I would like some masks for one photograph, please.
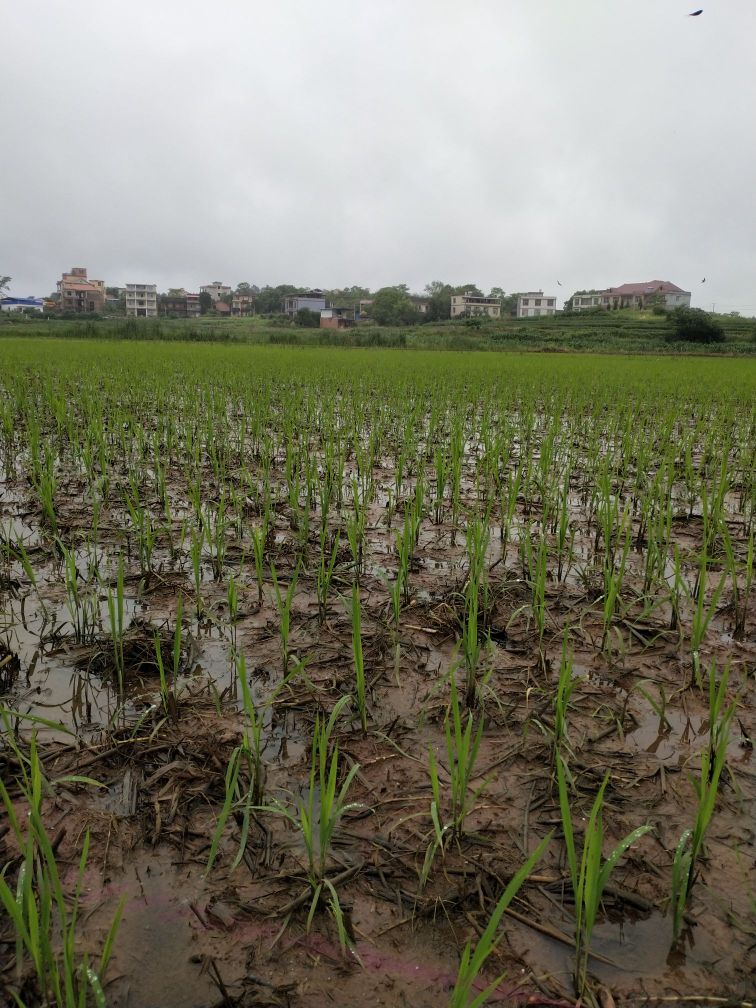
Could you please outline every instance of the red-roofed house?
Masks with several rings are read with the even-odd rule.
[[[106,296],[104,281],[88,279],[86,267],[73,267],[69,273],[62,273],[62,279],[56,283],[60,298],[59,306],[62,311],[69,311],[83,313],[103,312]]]
[[[603,307],[610,309],[631,308],[640,309],[652,307],[657,304],[668,309],[684,306],[690,307],[691,293],[683,290],[669,281],[652,280],[647,282],[639,283],[627,283],[601,292],[602,302]]]

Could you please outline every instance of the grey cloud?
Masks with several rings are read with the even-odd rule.
[[[715,3],[693,20],[681,0],[566,4],[557,0],[415,0],[411,3],[283,0],[278,5],[224,0],[210,8],[196,0],[66,5],[33,0],[15,4],[5,15],[4,36],[31,41],[6,48],[0,71],[1,110],[7,144],[0,166],[0,273],[12,274],[14,293],[48,293],[63,269],[79,263],[110,284],[141,280],[194,287],[209,280],[332,285],[474,280],[485,287],[563,289],[664,277],[692,289],[707,274],[705,302],[756,313],[756,212],[751,194],[756,165],[756,139],[750,125],[756,81],[751,45],[756,33],[756,10],[750,0]]]

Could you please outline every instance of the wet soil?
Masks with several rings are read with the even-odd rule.
[[[486,980],[505,974],[494,999],[503,1004],[573,1005],[574,918],[553,769],[554,696],[567,626],[574,678],[567,739],[578,833],[606,771],[605,851],[642,823],[654,827],[622,858],[609,883],[592,943],[591,973],[598,1003],[652,1004],[666,995],[704,1004],[706,998],[753,999],[756,964],[754,692],[756,621],[751,611],[736,641],[732,600],[725,591],[701,647],[701,667],[729,668],[728,698],[737,700],[726,767],[680,943],[672,943],[669,903],[672,853],[695,813],[695,780],[710,736],[708,693],[696,687],[687,633],[689,607],[675,630],[663,599],[649,611],[642,601],[643,548],[631,552],[622,606],[604,647],[594,529],[586,522],[584,495],[573,500],[574,549],[569,571],[549,567],[546,633],[539,642],[515,534],[503,546],[496,523],[490,528],[477,714],[486,725],[471,787],[477,794],[462,834],[437,855],[425,887],[419,878],[432,833],[428,750],[436,754],[443,786],[450,781],[443,733],[450,674],[463,686],[460,627],[467,562],[465,539],[446,512],[438,524],[426,513],[414,554],[396,645],[387,588],[396,571],[395,539],[403,518],[389,502],[395,473],[387,464],[368,514],[359,580],[370,730],[364,735],[352,707],[334,730],[344,767],[359,766],[349,797],[357,806],[342,819],[329,854],[327,874],[335,882],[352,947],[341,949],[333,915],[321,904],[308,926],[306,858],[301,838],[285,817],[262,809],[253,813],[245,855],[234,869],[241,823],[231,818],[212,871],[207,865],[231,756],[241,739],[243,719],[235,653],[243,653],[254,702],[267,708],[263,731],[266,805],[275,799],[290,808],[307,783],[314,721],[354,688],[351,625],[346,599],[356,572],[346,538],[341,539],[326,616],[320,620],[315,575],[316,526],[303,549],[282,485],[260,591],[247,535],[228,530],[228,550],[221,566],[205,546],[198,600],[186,543],[188,507],[180,479],[174,485],[173,546],[163,536],[145,573],[129,535],[125,581],[126,670],[119,686],[104,590],[96,588],[91,639],[77,633],[62,581],[61,560],[21,474],[4,477],[0,520],[22,537],[36,577],[33,587],[15,558],[3,570],[0,686],[4,708],[50,721],[36,728],[49,787],[44,814],[72,879],[85,831],[92,837],[81,919],[82,947],[98,949],[120,899],[125,908],[106,987],[109,1005],[133,1008],[201,1008],[224,1005],[439,1005],[447,1002],[465,942],[479,936],[502,889],[538,841],[552,829],[555,837],[505,917],[501,943],[485,971]],[[90,564],[112,573],[128,519],[115,505],[99,514],[99,556],[85,541],[90,515],[81,509],[80,486],[61,480],[58,497],[59,533],[75,546],[82,582]],[[285,685],[272,561],[285,588],[300,563],[291,622],[290,667],[303,666]],[[694,553],[702,525],[680,513],[673,526],[673,541]],[[7,745],[0,752],[3,777],[12,786],[18,768]],[[179,597],[184,601],[175,675],[172,650]],[[161,698],[155,639],[169,674],[166,698]],[[229,620],[228,577],[235,573],[238,618]],[[94,777],[103,787],[55,782],[72,773]],[[11,962],[10,932],[0,924],[0,961]],[[743,517],[734,501],[731,514],[734,539],[742,544]],[[14,839],[4,835],[1,861],[14,863]],[[516,509],[522,523],[538,506],[523,499]],[[0,982],[13,985],[12,971],[0,964]],[[30,722],[19,720],[19,735],[29,738]]]

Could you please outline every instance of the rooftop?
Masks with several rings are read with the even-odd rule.
[[[608,288],[605,293],[623,295],[649,295],[655,293],[686,293],[678,286],[668,281],[654,280],[650,281],[637,283],[628,283],[615,287]]]

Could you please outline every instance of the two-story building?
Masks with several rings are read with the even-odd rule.
[[[199,293],[189,293],[182,289],[173,289],[168,294],[160,296],[160,309],[163,314],[183,318],[197,318],[200,314],[200,300]]]
[[[501,302],[499,298],[484,297],[468,293],[451,295],[451,318],[462,316],[487,316],[491,318],[501,318]]]
[[[603,291],[593,290],[575,293],[569,300],[569,306],[572,311],[577,312],[586,311],[603,307],[602,299],[603,295]]]
[[[288,296],[282,300],[281,313],[292,318],[302,309],[306,309],[320,314],[321,311],[327,307],[326,299],[321,289],[314,289],[301,294]]]
[[[517,318],[522,318],[546,316],[553,316],[556,312],[556,297],[544,295],[543,290],[535,292],[527,292],[519,294],[517,298],[516,315]]]

